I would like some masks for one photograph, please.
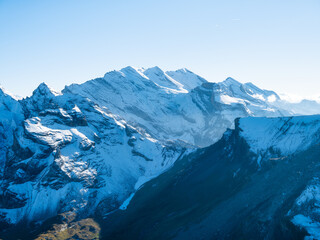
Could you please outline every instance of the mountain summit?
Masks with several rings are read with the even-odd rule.
[[[231,78],[219,83],[212,83],[186,69],[166,72],[157,67],[147,69],[127,67],[120,70],[106,73],[103,78],[94,79],[83,84],[73,84],[65,88],[62,92],[85,97],[105,107],[122,119],[138,129],[142,129],[157,139],[166,140],[181,140],[199,146],[207,146],[218,140],[226,129],[233,126],[233,121],[236,117],[253,116],[282,116],[296,114],[286,106],[280,106],[282,101],[275,92],[260,89],[251,83],[242,84]]]

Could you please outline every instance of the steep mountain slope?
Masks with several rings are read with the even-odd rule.
[[[319,239],[319,180],[320,164],[319,160],[320,116],[279,118],[248,118],[237,120],[235,130],[228,130],[222,139],[212,146],[198,151],[177,162],[174,167],[163,174],[147,183],[136,193],[126,211],[117,211],[101,222],[103,239],[174,239],[301,239],[310,234],[310,239]],[[265,133],[262,138],[261,132]]]
[[[7,151],[10,146],[14,144],[13,132],[16,130],[17,126],[21,124],[24,118],[22,109],[19,103],[13,97],[8,94],[2,89],[0,87],[0,182],[5,174],[5,167],[7,156]]]
[[[1,92],[1,114],[0,131],[1,166],[0,201],[1,227],[22,222],[42,221],[59,213],[71,211],[75,212],[79,215],[87,216],[99,209],[101,214],[105,214],[118,208],[126,198],[138,188],[140,184],[166,170],[182,155],[189,150],[177,143],[171,142],[161,142],[141,133],[123,121],[117,121],[111,113],[105,107],[101,107],[91,101],[80,96],[56,93],[42,83],[34,92],[30,98],[18,101]]]

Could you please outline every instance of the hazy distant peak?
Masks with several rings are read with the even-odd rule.
[[[185,89],[189,91],[197,87],[202,85],[202,84],[207,82],[208,81],[198,75],[189,70],[185,68],[184,68],[173,71],[167,71],[166,74],[174,79],[183,85]]]
[[[181,69],[177,69],[175,72],[189,73],[195,74],[193,72],[186,68],[179,68]]]
[[[233,78],[229,77],[227,78],[222,82],[221,83],[227,86],[234,85],[236,85],[239,86],[243,84]]]
[[[120,72],[126,75],[134,75],[139,74],[140,70],[139,72],[139,68],[137,68],[130,66],[126,66],[128,67],[123,68],[118,72]]]
[[[160,74],[164,74],[164,71],[160,68],[157,66],[153,66],[155,67],[148,68],[146,69],[142,68],[144,73],[153,73]]]

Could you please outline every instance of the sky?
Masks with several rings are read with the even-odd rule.
[[[45,82],[54,89],[59,90],[72,83],[81,83],[94,78],[103,76],[106,72],[128,66],[141,67],[149,67],[158,66],[164,70],[172,70],[186,68],[213,82],[219,82],[231,77],[241,82],[252,82],[262,88],[305,97],[320,96],[320,0],[226,0],[222,1],[210,0],[134,0],[45,0],[0,0],[0,84],[7,90],[19,96],[29,96],[41,82]]]

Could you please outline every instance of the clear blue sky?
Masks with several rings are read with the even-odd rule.
[[[138,67],[149,67],[157,65],[165,70],[172,70],[185,67],[211,81],[221,81],[230,76],[242,82],[250,81],[263,88],[301,95],[320,95],[320,0],[226,0],[222,1],[208,0],[197,0],[193,1],[183,0],[112,0],[0,0],[0,84],[8,90],[21,96],[30,95],[40,82],[46,82],[55,89],[60,90],[66,85],[76,82],[80,83],[93,78],[102,76],[105,72],[130,65]]]

